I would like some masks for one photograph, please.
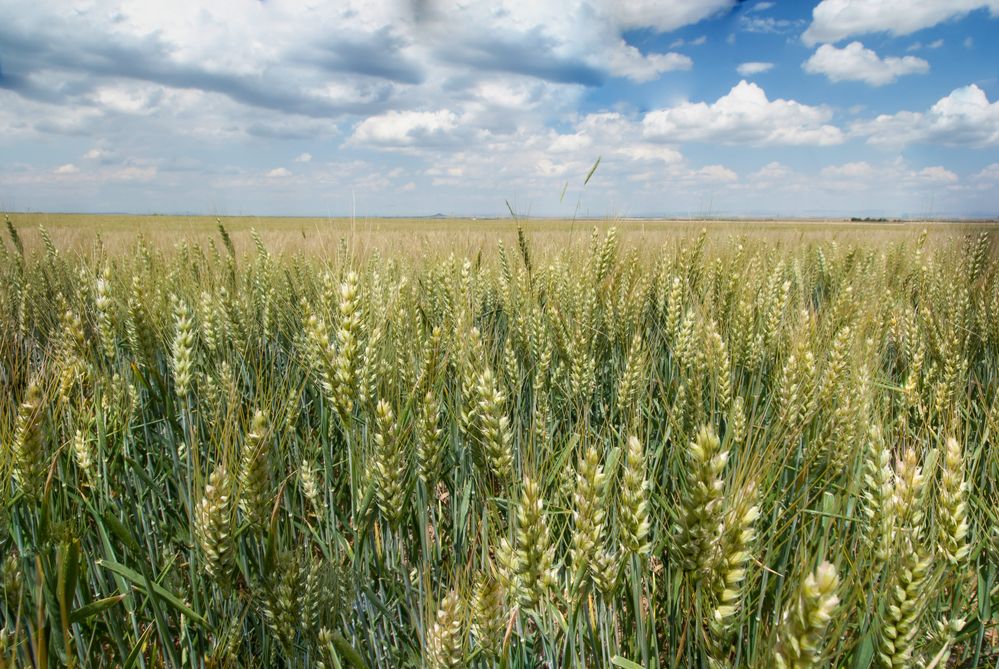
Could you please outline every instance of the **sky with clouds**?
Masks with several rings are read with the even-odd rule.
[[[503,214],[508,208],[536,215],[997,216],[999,208],[999,0],[608,0],[453,2],[438,0],[224,0],[202,1],[0,0],[0,210],[316,215]],[[583,180],[599,156],[601,165],[584,189]]]

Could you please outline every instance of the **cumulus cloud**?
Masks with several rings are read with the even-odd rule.
[[[984,91],[973,84],[953,91],[949,95],[939,100],[926,112],[901,111],[894,114],[882,114],[871,120],[859,121],[850,128],[854,135],[866,137],[870,144],[897,146],[915,143],[936,143],[945,145],[981,148],[999,145],[999,102],[990,103]]]
[[[925,73],[929,71],[928,61],[913,56],[880,58],[873,50],[866,48],[860,41],[854,41],[842,48],[838,48],[830,44],[823,44],[803,65],[804,70],[813,74],[825,74],[832,82],[847,81],[861,81],[874,86],[881,86],[893,82],[900,76]]]
[[[158,175],[158,168],[154,165],[136,165],[127,165],[111,171],[105,175],[109,181],[124,182],[150,182]]]
[[[769,101],[764,90],[755,84],[743,80],[727,94],[711,104],[685,102],[670,108],[649,112],[643,120],[644,136],[654,141],[682,142],[695,141],[728,144],[771,145],[830,145],[842,143],[844,138],[841,129],[828,123],[833,113],[826,108],[806,105],[793,100],[777,99]]]
[[[86,151],[82,156],[84,160],[95,162],[101,164],[108,164],[114,161],[116,153],[103,147],[94,147]]]
[[[761,87],[744,81],[717,99],[659,102],[650,110],[615,78],[638,82],[662,80],[654,89],[671,96],[689,79],[668,74],[696,68],[704,39],[696,28],[661,41],[643,38],[722,16],[727,21],[719,40],[740,31],[776,35],[772,40],[795,39],[808,23],[774,12],[775,2],[724,0],[570,0],[566,3],[508,0],[501,7],[483,0],[455,3],[354,0],[326,3],[179,0],[166,5],[130,0],[88,0],[84,3],[41,0],[0,13],[0,143],[20,153],[0,166],[0,199],[77,210],[95,202],[124,209],[194,209],[316,213],[358,200],[358,211],[404,214],[427,210],[471,213],[504,212],[503,197],[517,197],[536,213],[566,213],[559,196],[569,182],[569,202],[598,155],[603,157],[598,175],[584,191],[593,212],[668,212],[720,202],[733,193],[730,210],[747,211],[756,196],[766,209],[779,199],[772,194],[807,193],[780,206],[813,206],[812,194],[825,180],[863,184],[864,177],[799,172],[771,159],[784,153],[759,151],[759,170],[729,161],[732,151],[715,147],[706,158],[686,149],[691,143],[738,146],[829,146],[846,141],[831,108],[798,99],[769,99]],[[851,126],[851,136],[874,143],[932,142],[993,147],[994,104],[974,112],[953,100],[930,110],[863,120]],[[939,165],[893,171],[901,187],[947,189],[959,185],[945,171],[991,189],[993,182]],[[742,77],[762,75],[771,63],[733,61]],[[900,77],[891,59],[876,57],[879,66]],[[887,194],[892,183],[882,177],[878,187]],[[302,148],[339,161],[314,158]],[[960,48],[959,36],[946,46]]]
[[[990,189],[981,189],[971,193],[955,172],[941,165],[914,166],[899,157],[885,162],[856,161],[825,166],[814,179],[793,180],[802,185],[807,196],[817,202],[840,202],[835,206],[843,216],[952,216],[994,209],[994,202],[989,201]]]
[[[714,164],[705,166],[696,171],[696,175],[708,181],[727,182],[738,180],[738,175],[731,169],[723,165]]]
[[[611,72],[616,75],[626,77],[637,82],[645,82],[655,80],[661,73],[677,70],[690,70],[693,64],[692,59],[682,54],[672,53],[643,55],[637,48],[623,43],[621,47],[609,53],[607,63]]]
[[[929,166],[917,172],[916,177],[927,181],[945,183],[953,183],[958,181],[959,177],[953,172],[941,166]]]
[[[770,62],[744,62],[737,66],[736,71],[741,75],[746,77],[766,72],[770,70],[774,67],[774,64]]]
[[[612,15],[620,25],[626,28],[650,27],[660,32],[668,32],[700,21],[734,6],[736,0],[673,0],[669,2],[662,2],[658,0],[622,0],[608,2]]]
[[[497,12],[492,3],[481,1],[454,6],[440,5],[422,17],[413,33],[414,44],[427,46],[440,62],[463,65],[479,70],[511,73],[534,77],[561,84],[597,85],[609,77],[623,77],[638,81],[649,81],[665,71],[690,69],[692,62],[689,57],[678,53],[645,52],[628,43],[623,37],[628,30],[643,29],[664,32],[697,22],[734,6],[735,0],[680,0],[664,3],[647,0],[578,0],[567,3],[540,3],[529,0],[512,0]]]
[[[939,165],[933,165],[920,168],[911,167],[901,157],[889,162],[878,165],[873,165],[866,161],[858,161],[826,166],[820,171],[819,175],[824,185],[834,189],[876,190],[899,186],[912,189],[927,188],[946,188],[957,183],[960,179],[958,175],[949,169]]]
[[[683,159],[682,154],[676,150],[662,145],[636,143],[621,147],[614,152],[620,155],[625,156],[633,160],[640,161],[660,161],[667,164],[678,163]]]
[[[895,35],[907,35],[950,19],[960,17],[976,10],[987,8],[993,17],[999,16],[999,0],[922,0],[915,2],[908,0],[822,0],[813,10],[811,23],[801,37],[808,47],[820,42],[833,43],[851,36],[882,32],[888,32]]]
[[[770,181],[785,178],[792,173],[791,169],[778,161],[771,161],[755,172],[749,175],[751,180]]]
[[[385,114],[366,118],[355,129],[351,141],[358,144],[366,144],[378,146],[410,146],[416,144],[438,144],[448,140],[451,132],[458,126],[458,116],[450,110],[443,109],[435,111],[391,111]]]
[[[486,0],[455,5],[357,0],[304,6],[291,0],[247,4],[241,0],[221,0],[208,4],[183,0],[166,7],[137,2],[101,0],[70,6],[55,0],[41,0],[30,7],[6,12],[0,24],[0,44],[5,45],[0,90],[49,106],[26,127],[43,132],[72,131],[87,121],[114,124],[118,116],[169,114],[194,96],[221,96],[238,106],[273,114],[301,126],[301,118],[334,122],[436,104],[454,107],[472,97],[460,84],[462,78],[481,80],[494,73],[561,86],[562,98],[579,94],[572,87],[596,86],[612,76],[647,82],[668,71],[690,69],[693,61],[685,54],[639,50],[624,39],[631,29],[673,30],[732,8],[735,0],[680,0],[676,2],[581,0],[557,6],[525,0],[512,0],[499,12]],[[267,118],[247,122],[242,131],[258,136],[295,138],[303,135]],[[66,108],[89,110],[89,118],[63,119]]]
[[[821,171],[821,176],[828,178],[833,177],[864,178],[872,176],[875,172],[873,167],[867,161],[858,161],[837,165],[825,166]]]
[[[674,165],[684,161],[681,152],[664,144],[650,142],[642,137],[642,126],[640,120],[615,112],[599,112],[586,115],[579,119],[573,127],[574,133],[556,134],[548,144],[546,153],[550,154],[562,164],[581,169],[587,168],[596,156],[605,156],[601,169],[614,164],[622,165],[636,163],[658,165]]]
[[[553,139],[548,148],[549,152],[556,153],[577,152],[584,149],[588,149],[593,144],[593,138],[585,134],[579,132],[570,134],[561,134]]]
[[[999,163],[991,163],[982,169],[981,171],[974,175],[974,179],[979,180],[992,180],[999,181]]]

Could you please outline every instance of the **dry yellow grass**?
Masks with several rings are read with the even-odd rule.
[[[535,245],[542,250],[587,242],[594,226],[604,232],[609,226],[616,226],[624,243],[641,240],[641,245],[654,250],[670,240],[695,235],[706,229],[708,243],[743,235],[762,236],[765,240],[783,244],[837,240],[843,242],[892,243],[917,236],[924,228],[932,239],[999,229],[998,221],[944,221],[854,222],[843,220],[803,219],[759,220],[749,219],[727,220],[665,219],[467,218],[415,217],[411,218],[234,216],[221,218],[239,252],[252,248],[251,230],[256,230],[270,250],[290,253],[323,254],[333,251],[340,239],[347,239],[356,251],[375,248],[383,252],[434,256],[443,251],[468,254],[494,249],[497,240],[515,244],[518,223],[531,235]],[[9,215],[30,249],[40,243],[38,228],[44,225],[59,248],[80,251],[90,250],[98,233],[110,252],[130,249],[139,233],[155,247],[169,248],[183,238],[192,243],[204,243],[218,233],[216,216],[102,214],[13,213]]]

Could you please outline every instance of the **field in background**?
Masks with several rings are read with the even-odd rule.
[[[985,230],[999,230],[999,221],[959,221],[853,222],[841,220],[749,220],[612,219],[498,218],[319,218],[242,216],[221,218],[240,253],[253,247],[250,231],[255,229],[272,251],[315,253],[329,252],[344,238],[356,249],[377,248],[383,251],[436,254],[442,250],[470,253],[493,248],[497,239],[515,243],[518,225],[532,235],[535,245],[542,248],[587,242],[594,227],[602,231],[616,225],[623,242],[634,241],[651,249],[678,237],[696,236],[703,228],[711,242],[745,234],[787,243],[836,240],[888,243],[914,237],[925,229],[933,237],[972,234]],[[217,235],[217,216],[17,213],[9,215],[29,246],[38,242],[37,227],[43,225],[60,248],[91,250],[95,232],[100,234],[110,251],[128,249],[140,233],[153,245],[165,249],[181,239],[203,243]]]

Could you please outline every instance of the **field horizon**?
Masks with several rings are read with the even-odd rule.
[[[719,218],[585,218],[512,216],[500,217],[356,217],[234,216],[150,214],[77,214],[10,211],[7,215],[30,248],[40,242],[38,227],[43,226],[58,246],[79,251],[90,249],[97,233],[110,250],[125,249],[140,235],[152,245],[165,249],[184,239],[192,242],[208,240],[217,234],[219,221],[227,228],[238,251],[248,251],[255,243],[251,236],[255,233],[273,250],[310,253],[333,250],[342,238],[362,248],[379,248],[384,250],[450,248],[468,253],[493,249],[497,240],[515,244],[518,228],[534,235],[541,248],[586,242],[594,228],[604,233],[609,227],[617,227],[623,241],[640,240],[658,245],[668,243],[671,238],[696,236],[704,229],[711,240],[743,235],[762,236],[773,241],[829,240],[862,241],[900,241],[925,231],[933,237],[957,236],[999,230],[999,219],[928,219],[894,220]]]

